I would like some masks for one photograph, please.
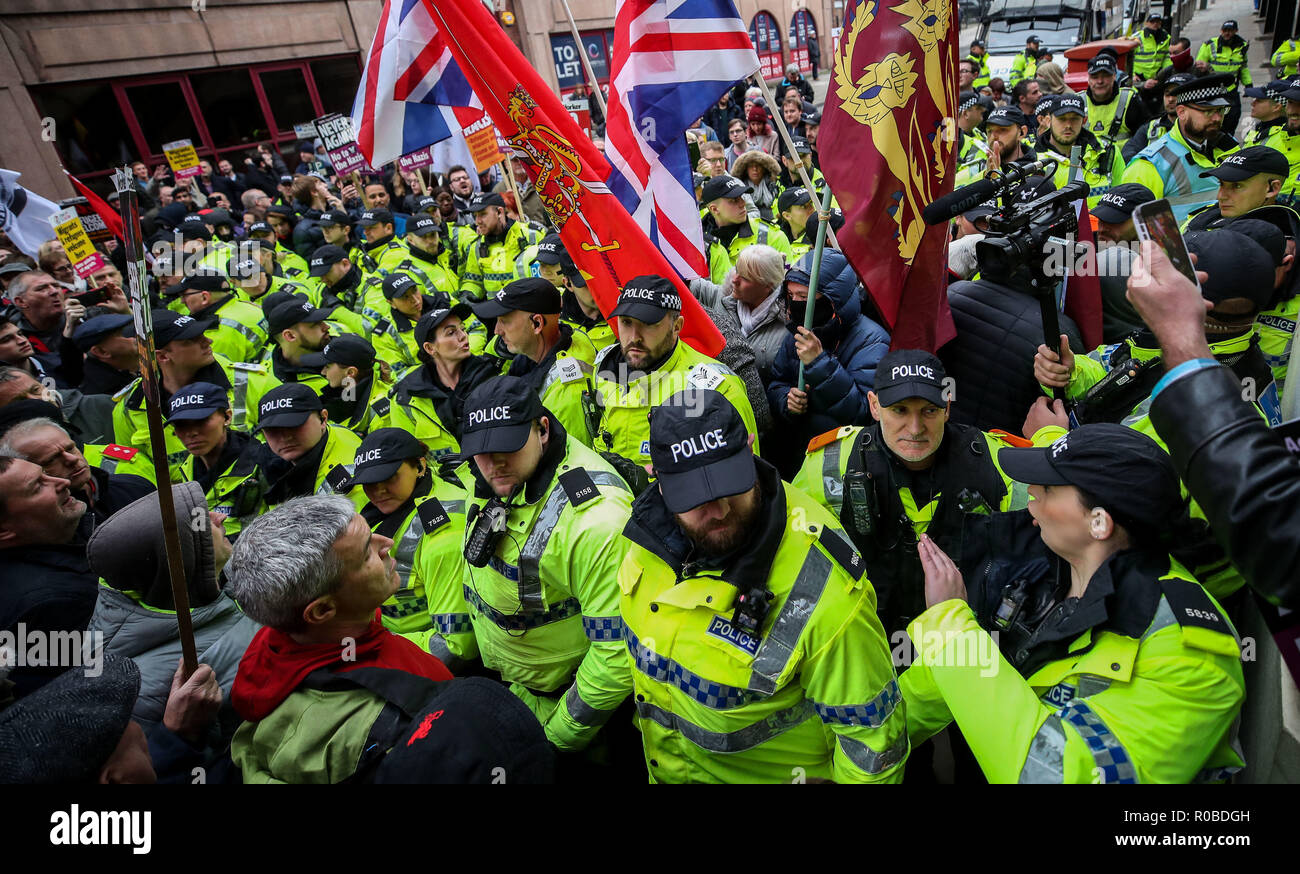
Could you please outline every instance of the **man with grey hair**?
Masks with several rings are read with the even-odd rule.
[[[65,298],[65,289],[51,274],[38,270],[33,270],[19,275],[8,287],[7,292],[19,314],[17,325],[33,347],[33,358],[39,362],[43,372],[53,378],[60,387],[78,386],[82,380],[83,355],[72,339],[73,332],[85,317],[85,307],[73,298]]]
[[[796,93],[801,99],[810,103],[814,102],[814,92],[811,85],[800,73],[798,65],[791,63],[786,66],[785,76],[775,89],[775,106],[780,107],[783,103],[787,92]]]
[[[355,777],[368,763],[361,761],[377,719],[388,712],[386,698],[363,685],[360,672],[349,683],[347,674],[362,669],[387,669],[438,682],[452,679],[444,664],[411,642],[386,630],[379,619],[378,608],[399,586],[391,539],[373,532],[346,497],[329,495],[291,499],[244,528],[227,565],[228,591],[250,617],[263,625],[243,656],[231,693],[233,706],[246,723],[236,732],[230,751],[246,782],[335,783]]]
[[[690,290],[712,315],[719,309],[727,313],[739,327],[740,335],[753,351],[759,377],[764,387],[770,381],[772,364],[788,332],[780,309],[780,289],[785,277],[786,265],[784,254],[769,246],[755,243],[741,251],[734,265],[719,286],[703,278],[690,281]],[[760,406],[755,403],[756,416]]]
[[[86,504],[97,523],[104,521],[120,509],[155,490],[154,484],[147,479],[129,474],[114,474],[90,464],[66,429],[52,418],[32,418],[12,426],[0,439],[0,453],[7,453],[40,466],[47,475],[67,480],[74,496]]]

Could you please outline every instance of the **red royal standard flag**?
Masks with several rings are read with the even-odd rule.
[[[725,344],[721,334],[702,307],[682,284],[672,267],[603,182],[611,173],[608,163],[577,125],[558,98],[512,42],[480,0],[421,0],[428,8],[455,60],[502,136],[517,153],[526,156],[525,167],[575,264],[583,273],[602,313],[608,318],[625,283],[638,275],[653,274],[672,280],[681,297],[685,322],[681,338],[699,352],[715,358]]]
[[[947,224],[929,227],[922,221],[922,208],[952,189],[956,166],[957,30],[953,0],[909,0],[888,6],[878,0],[851,0],[831,66],[832,73],[819,141],[822,170],[844,212],[845,226],[837,235],[840,246],[862,280],[892,333],[891,347],[935,350],[956,335],[947,300]]]

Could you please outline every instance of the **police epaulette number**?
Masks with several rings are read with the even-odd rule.
[[[856,581],[860,580],[865,571],[865,563],[860,553],[851,547],[846,540],[827,527],[823,527],[819,537],[819,543],[852,577]]]
[[[1184,627],[1200,627],[1226,634],[1232,633],[1228,624],[1203,588],[1196,583],[1178,579],[1169,579],[1162,582],[1162,589],[1177,622]]]
[[[387,397],[383,397],[374,403],[371,408],[376,416],[381,417],[387,415],[391,406],[391,400]]]
[[[350,476],[345,466],[341,464],[336,464],[328,473],[326,477],[326,482],[334,492],[340,494],[345,491],[344,486]]]
[[[381,334],[389,332],[389,321],[386,319],[381,319],[375,326],[375,333]]]
[[[560,484],[565,491],[571,504],[575,506],[579,506],[592,499],[599,496],[599,490],[587,471],[581,468],[575,468],[560,475],[558,479]]]
[[[430,497],[419,506],[418,514],[426,534],[431,534],[449,523],[449,516],[442,504],[436,497]]]

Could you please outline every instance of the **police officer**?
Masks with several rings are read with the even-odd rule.
[[[345,250],[349,258],[365,276],[380,274],[378,262],[369,254],[361,243],[353,240],[351,234],[351,218],[345,210],[323,212],[317,220],[317,225],[321,230],[324,244],[337,246]]]
[[[876,389],[868,394],[874,425],[846,426],[818,436],[809,443],[807,458],[791,483],[814,497],[836,517],[862,553],[877,596],[877,611],[891,640],[925,609],[922,570],[916,551],[917,538],[926,533],[951,555],[961,556],[964,521],[968,514],[985,514],[1023,508],[1029,499],[1023,488],[1017,490],[996,464],[997,450],[1008,445],[1027,445],[1027,441],[1002,432],[982,432],[972,427],[950,423],[945,370],[936,356],[915,349],[888,352],[877,366]]]
[[[1085,95],[1087,107],[1088,130],[1100,140],[1114,142],[1119,148],[1138,129],[1145,115],[1141,101],[1132,87],[1118,87],[1116,58],[1111,54],[1103,51],[1094,56],[1088,63],[1088,85]]]
[[[1112,142],[1099,140],[1086,126],[1086,103],[1082,95],[1072,94],[1057,95],[1053,103],[1048,133],[1037,138],[1036,149],[1040,156],[1055,156],[1059,158],[1054,175],[1054,184],[1059,189],[1070,180],[1073,170],[1069,163],[1073,145],[1082,145],[1080,178],[1089,184],[1088,207],[1093,207],[1108,190],[1121,180],[1124,168],[1119,146]]]
[[[310,261],[310,276],[320,281],[317,295],[313,302],[328,310],[332,317],[350,331],[364,336],[370,333],[385,314],[385,300],[382,290],[382,277],[378,274],[365,275],[355,266],[341,247],[326,244],[314,251]]]
[[[964,565],[966,574],[929,539],[921,541],[927,609],[908,629],[914,638],[935,640],[900,678],[911,741],[917,743],[956,720],[990,783],[1184,783],[1222,780],[1242,766],[1232,730],[1244,697],[1239,641],[1220,607],[1169,554],[1167,545],[1184,505],[1173,463],[1150,438],[1117,425],[1083,425],[1046,448],[1003,448],[998,459],[1006,473],[1028,486],[1032,497],[1027,512],[995,517],[988,556],[1004,559]],[[955,645],[985,658],[953,658]]]
[[[1203,230],[1217,223],[1223,218],[1237,218],[1252,210],[1275,202],[1289,171],[1287,159],[1277,150],[1265,145],[1247,147],[1225,157],[1218,167],[1200,172],[1199,176],[1216,178],[1219,184],[1217,202],[1192,213],[1183,230]]]
[[[594,403],[592,377],[596,350],[585,334],[560,321],[561,294],[550,280],[538,276],[514,280],[487,300],[470,305],[481,320],[495,320],[495,335],[500,337],[513,357],[505,371],[508,375],[521,378],[537,393],[543,404],[571,437],[588,446],[593,442],[587,427],[585,408]]]
[[[314,292],[319,296],[317,285],[305,274],[298,280],[291,280],[284,276],[280,266],[275,260],[274,249],[265,241],[254,238],[248,238],[241,242],[242,254],[238,252],[227,261],[226,274],[236,286],[235,297],[262,306],[268,296],[278,291],[309,295]]]
[[[1024,80],[1034,78],[1037,72],[1040,41],[1037,36],[1032,34],[1026,38],[1024,50],[1015,56],[1010,68],[1007,84],[1011,89]]]
[[[265,354],[268,341],[268,325],[262,311],[254,304],[238,300],[228,278],[219,272],[208,270],[191,274],[169,290],[168,297],[178,297],[191,316],[210,323],[212,327],[207,332],[215,352],[232,361],[245,362],[259,362]]]
[[[156,361],[158,366],[160,404],[167,410],[172,394],[195,381],[219,385],[229,393],[232,412],[231,428],[240,431],[251,431],[257,421],[258,400],[277,383],[262,365],[231,361],[213,353],[211,340],[206,336],[207,323],[189,316],[179,316],[169,310],[153,310],[152,317]],[[112,415],[114,443],[139,450],[145,456],[152,457],[143,386],[139,378],[115,395]],[[166,449],[173,476],[178,476],[179,465],[188,458],[184,447],[173,432],[165,430]],[[134,338],[134,325],[123,330]]]
[[[977,93],[981,88],[990,85],[991,77],[985,41],[978,39],[971,41],[969,53],[966,60],[974,64],[977,69],[976,75],[972,81],[971,86]]]
[[[1300,185],[1300,79],[1291,83],[1280,93],[1285,102],[1285,125],[1274,128],[1264,144],[1273,147],[1287,157],[1289,165],[1288,177],[1279,196],[1279,202],[1285,204],[1294,204]]]
[[[458,477],[468,492],[464,590],[483,664],[497,671],[541,721],[548,739],[563,753],[586,748],[631,689],[619,610],[618,569],[628,545],[622,534],[630,514],[632,496],[625,482],[596,454],[569,435],[523,379],[500,375],[478,386],[465,400],[465,420]]]
[[[370,427],[399,427],[409,431],[428,447],[431,459],[435,461],[456,454],[459,449],[465,396],[480,383],[500,372],[492,359],[472,354],[464,323],[472,314],[468,305],[458,304],[452,307],[424,313],[414,329],[421,366],[410,371],[383,397],[371,405],[375,417]]]
[[[1013,163],[1031,163],[1037,160],[1037,154],[1024,139],[1028,132],[1029,120],[1015,107],[1004,106],[996,108],[988,114],[985,124],[987,140],[987,151],[958,168],[954,183],[958,187],[977,181],[989,172]]]
[[[302,359],[304,355],[321,351],[330,339],[330,329],[325,321],[331,316],[327,310],[313,306],[309,300],[296,296],[272,307],[266,316],[274,347],[268,361],[271,372],[280,383],[303,383],[318,392],[327,384],[318,369],[304,363]]]
[[[302,355],[302,366],[319,369],[327,385],[318,391],[331,421],[348,428],[359,435],[364,435],[370,428],[374,415],[371,405],[385,395],[389,388],[384,376],[388,371],[382,362],[377,362],[375,349],[366,339],[353,335],[329,338],[321,352]]]
[[[797,158],[783,152],[781,159],[783,168],[779,182],[780,187],[802,184],[802,177],[798,169],[801,163],[813,185],[818,201],[824,196],[827,183],[820,171],[813,165],[813,147],[804,136],[791,136]],[[833,194],[831,203],[836,204]]]
[[[1250,116],[1257,123],[1246,135],[1243,142],[1247,146],[1265,144],[1274,131],[1286,127],[1286,109],[1287,101],[1283,93],[1289,86],[1288,82],[1281,80],[1273,80],[1262,86],[1254,86],[1244,89],[1245,96],[1252,98]]]
[[[1211,202],[1217,185],[1213,180],[1198,176],[1200,171],[1217,167],[1224,156],[1238,149],[1236,141],[1223,130],[1223,114],[1229,106],[1227,95],[1233,79],[1226,75],[1212,75],[1191,80],[1175,89],[1177,122],[1166,134],[1138,153],[1125,170],[1122,181],[1145,185],[1157,198],[1169,198],[1176,218],[1181,222],[1191,210]]]
[[[302,256],[280,244],[276,230],[271,225],[272,218],[268,213],[268,221],[254,221],[248,228],[248,237],[265,242],[273,251],[276,264],[285,278],[300,282],[304,281],[308,275],[308,264]]]
[[[619,344],[601,351],[595,366],[598,407],[593,413],[593,448],[630,460],[635,468],[650,463],[648,412],[684,388],[715,389],[735,405],[750,434],[758,435],[754,414],[744,384],[730,369],[679,340],[684,321],[681,312],[681,300],[674,285],[662,276],[644,275],[628,280],[610,317],[617,319]]]
[[[585,335],[595,350],[600,350],[617,341],[613,330],[602,314],[581,272],[567,252],[559,234],[549,234],[538,243],[536,254],[537,274],[551,282],[562,292],[561,299],[560,319],[562,323]]]
[[[1206,62],[1216,74],[1222,74],[1232,77],[1227,96],[1229,106],[1224,126],[1229,133],[1234,133],[1241,114],[1240,96],[1237,89],[1239,84],[1250,87],[1253,83],[1247,58],[1249,43],[1238,35],[1238,26],[1236,20],[1225,20],[1219,36],[1202,44],[1196,56],[1197,61]]]
[[[434,218],[427,215],[420,215],[407,224],[405,240],[408,246],[408,257],[395,266],[395,271],[408,274],[418,281],[427,295],[441,292],[454,299],[457,295],[459,284],[458,270],[459,256],[454,246],[445,244],[442,240],[442,225]]]
[[[377,271],[382,277],[394,272],[400,264],[411,256],[407,244],[395,238],[395,219],[393,213],[385,207],[365,210],[358,219],[357,226],[365,241],[362,245],[365,255],[377,265]]]
[[[308,386],[301,383],[289,383],[277,387],[262,397],[259,406],[259,427],[266,444],[275,455],[288,464],[272,484],[267,496],[268,502],[273,506],[303,495],[340,494],[350,498],[359,510],[366,500],[361,489],[352,489],[348,481],[354,470],[354,460],[361,438],[343,426],[332,424],[319,395]]]
[[[813,203],[812,195],[805,186],[793,186],[783,190],[777,200],[777,211],[783,231],[790,241],[791,250],[790,257],[797,260],[813,248],[815,244],[815,236],[808,233],[808,228],[815,225],[814,219],[817,212],[817,204]]]
[[[1270,65],[1274,67],[1274,74],[1281,79],[1288,79],[1300,73],[1300,43],[1294,38],[1283,40],[1270,59]]]
[[[1171,129],[1177,120],[1177,101],[1173,90],[1196,77],[1189,73],[1176,73],[1168,76],[1163,82],[1162,89],[1163,112],[1141,125],[1130,139],[1122,145],[1121,154],[1126,163],[1149,145],[1157,140]]]
[[[72,341],[85,356],[82,381],[79,387],[83,394],[115,394],[134,379],[140,365],[135,340],[124,337],[124,329],[134,321],[131,314],[105,313],[86,320],[73,329]]]
[[[958,110],[955,122],[957,127],[958,151],[957,161],[959,166],[976,159],[982,153],[987,152],[987,147],[982,138],[977,135],[977,129],[983,125],[987,106],[976,92],[968,91],[960,93],[958,100]]]
[[[269,448],[248,434],[230,429],[231,411],[227,392],[221,387],[210,383],[201,382],[191,384],[172,396],[166,421],[190,455],[181,468],[183,481],[196,481],[203,488],[209,511],[220,513],[226,518],[223,531],[234,542],[242,528],[269,509],[266,500],[271,481],[282,475],[288,468]]]
[[[465,527],[465,492],[460,483],[438,477],[427,459],[427,448],[409,432],[395,428],[381,428],[366,436],[357,449],[351,485],[362,490],[368,502],[359,511],[374,533],[394,541],[390,551],[401,586],[381,607],[381,618],[386,628],[405,636],[438,657],[450,669],[461,675],[479,655],[463,590],[464,562],[461,550]]]
[[[789,241],[779,228],[758,218],[749,216],[744,198],[746,187],[744,183],[732,176],[726,174],[710,178],[704,185],[701,203],[709,212],[703,223],[706,238],[711,237],[709,257],[711,281],[720,285],[739,252],[748,245],[759,243],[769,245],[787,255],[791,255]],[[723,259],[714,255],[715,248],[726,255],[726,268],[719,277],[716,273],[716,267],[721,265]]]
[[[638,499],[624,534],[633,544],[618,574],[623,620],[632,661],[636,713],[652,782],[801,782],[808,779],[841,782],[897,782],[907,755],[905,716],[883,629],[875,613],[875,595],[862,560],[828,512],[803,492],[782,482],[775,468],[752,454],[748,426],[731,402],[716,391],[688,389],[670,397],[652,413],[648,438],[656,483]]]
[[[1132,68],[1135,79],[1142,80],[1155,80],[1158,74],[1168,63],[1171,36],[1162,28],[1162,15],[1158,12],[1152,11],[1148,16],[1143,29],[1137,36],[1137,44],[1133,50],[1132,59],[1133,63]]]
[[[444,293],[425,294],[421,285],[407,272],[394,272],[383,279],[382,288],[389,310],[388,316],[377,324],[373,336],[376,350],[380,358],[401,371],[417,365],[418,346],[414,330],[423,312],[451,306],[450,297]]]
[[[468,249],[468,255],[461,276],[461,297],[480,300],[493,295],[516,277],[515,268],[517,260],[524,250],[538,242],[542,235],[523,222],[509,219],[506,215],[504,201],[499,193],[477,194],[470,205],[478,238]]]
[[[1129,335],[1144,328],[1143,320],[1127,298],[1127,284],[1135,255],[1132,247],[1138,239],[1133,217],[1134,210],[1140,205],[1155,200],[1154,196],[1144,185],[1125,183],[1111,188],[1090,211],[1097,223],[1095,234],[1097,245],[1097,272],[1101,295],[1103,343],[1119,343]]]

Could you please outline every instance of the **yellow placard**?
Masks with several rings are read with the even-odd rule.
[[[55,232],[77,274],[84,278],[104,266],[103,257],[95,248],[74,208],[68,208],[53,216],[51,221]]]
[[[177,179],[186,178],[199,174],[199,158],[191,140],[181,140],[163,145],[163,151],[169,165]]]

